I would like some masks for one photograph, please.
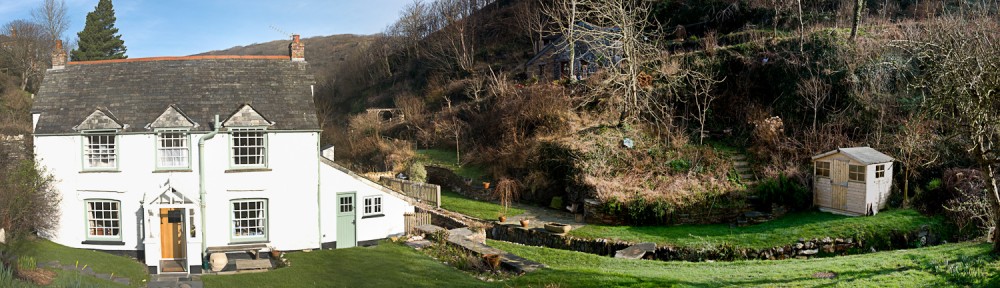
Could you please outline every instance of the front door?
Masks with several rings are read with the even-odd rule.
[[[161,263],[164,272],[184,272],[184,260],[186,254],[184,232],[184,208],[160,208],[161,258],[165,263]],[[169,270],[181,270],[179,271],[167,271]]]
[[[337,195],[337,237],[336,248],[348,248],[356,246],[356,222],[355,213],[356,197],[355,193],[341,193]]]
[[[844,210],[846,206],[846,196],[848,189],[848,176],[849,162],[844,160],[836,160],[833,167],[831,183],[832,191],[832,195],[831,207],[837,209]]]

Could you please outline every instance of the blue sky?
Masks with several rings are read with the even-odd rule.
[[[116,25],[127,47],[127,55],[131,58],[159,56],[182,56],[237,46],[289,38],[287,34],[301,34],[303,38],[339,34],[371,34],[380,32],[383,28],[397,19],[401,8],[411,0],[201,0],[113,0],[117,20]],[[31,19],[30,11],[41,5],[42,0],[0,0],[0,24],[19,19]],[[71,23],[65,37],[76,39],[76,33],[82,30],[87,13],[93,10],[99,0],[65,0],[68,8],[68,17]]]

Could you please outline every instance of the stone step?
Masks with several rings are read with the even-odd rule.
[[[731,155],[731,159],[736,161],[740,161],[748,159],[747,158],[747,156],[743,154],[736,154],[732,156]]]
[[[749,166],[749,163],[746,161],[736,161],[735,163],[734,161],[734,166],[738,167],[745,166]]]
[[[642,259],[647,255],[651,253],[655,253],[656,248],[655,243],[649,242],[643,242],[645,243],[640,243],[621,250],[616,251],[614,258],[635,259]]]
[[[752,170],[748,167],[736,167],[735,170],[738,174],[744,174],[752,172],[750,171]]]

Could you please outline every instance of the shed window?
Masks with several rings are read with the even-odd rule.
[[[849,165],[849,180],[851,181],[864,182],[865,180],[865,166],[859,165]]]
[[[875,177],[878,178],[884,178],[885,176],[885,164],[880,164],[875,166]]]
[[[382,196],[370,196],[364,198],[364,215],[374,215],[382,213]]]
[[[829,177],[830,177],[830,175],[831,163],[827,161],[817,161],[816,164],[815,168],[815,172],[816,176]]]

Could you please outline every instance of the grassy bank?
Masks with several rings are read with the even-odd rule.
[[[501,205],[495,203],[470,199],[455,192],[443,188],[441,192],[442,202],[441,207],[447,210],[460,213],[469,216],[486,220],[495,220],[502,209]],[[510,207],[506,216],[513,216],[523,214],[526,210]]]
[[[96,251],[66,247],[43,239],[38,239],[25,245],[24,249],[18,253],[22,256],[33,257],[39,264],[57,261],[64,266],[69,265],[81,270],[85,267],[102,274],[112,274],[116,277],[125,277],[130,279],[131,287],[145,287],[148,276],[145,265],[133,259]],[[57,277],[51,286],[56,287],[128,287],[117,283],[82,274],[77,271],[46,268],[57,273]]]
[[[623,226],[589,225],[570,232],[572,236],[587,238],[601,238],[637,242],[652,242],[668,245],[702,247],[726,244],[738,247],[753,248],[766,248],[790,244],[801,238],[844,237],[853,237],[857,235],[878,235],[893,231],[901,231],[906,232],[918,229],[923,225],[927,225],[938,231],[946,230],[943,218],[925,216],[913,210],[889,210],[870,217],[850,217],[815,211],[790,214],[775,220],[756,225],[741,227],[731,227],[727,224],[663,226]]]
[[[481,167],[473,165],[463,165],[459,163],[454,150],[428,149],[417,150],[418,158],[425,163],[428,164],[452,170],[456,175],[476,181],[482,180],[487,174],[485,170]]]

